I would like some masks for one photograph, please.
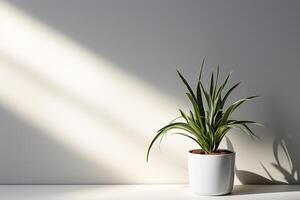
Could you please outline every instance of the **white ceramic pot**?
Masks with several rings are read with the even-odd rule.
[[[194,150],[188,151],[188,163],[189,177],[190,187],[193,192],[197,194],[204,195],[222,195],[227,194],[232,192],[234,180],[234,175],[235,153],[233,152],[222,154],[209,155],[203,154],[196,154],[191,152]]]

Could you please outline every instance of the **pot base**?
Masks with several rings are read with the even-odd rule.
[[[232,191],[223,193],[198,193],[192,190],[193,193],[200,196],[219,196],[228,195],[232,193]]]

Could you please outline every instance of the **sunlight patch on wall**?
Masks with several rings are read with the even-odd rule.
[[[93,54],[77,44],[7,4],[0,1],[0,102],[11,110],[16,113],[29,123],[43,130],[48,136],[53,138],[98,164],[108,167],[112,173],[117,173],[126,178],[129,183],[156,182],[186,182],[185,155],[192,143],[188,141],[181,141],[175,136],[169,141],[164,154],[159,154],[154,150],[149,165],[145,161],[146,147],[158,129],[178,115],[177,110],[179,103],[125,72],[111,62]]]

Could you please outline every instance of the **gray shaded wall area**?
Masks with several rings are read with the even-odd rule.
[[[241,154],[237,164],[237,177],[240,182],[246,184],[282,184],[299,184],[298,174],[300,169],[300,126],[298,121],[300,110],[299,76],[300,72],[300,1],[292,0],[251,0],[245,1],[233,0],[219,1],[213,0],[187,1],[165,0],[91,1],[63,0],[42,1],[34,0],[10,0],[9,3],[100,56],[115,63],[123,70],[181,102],[185,101],[183,88],[176,74],[176,69],[180,69],[190,80],[195,80],[202,59],[206,57],[209,72],[216,64],[221,64],[221,70],[225,72],[234,71],[232,83],[242,81],[242,85],[233,98],[255,94],[263,95],[257,101],[245,106],[236,116],[255,120],[265,125],[265,128],[255,128],[256,133],[263,139],[256,143],[239,136],[232,136],[228,145]],[[1,151],[0,155],[5,164],[0,169],[0,177],[4,176],[0,183],[61,183],[74,181],[78,183],[99,183],[114,182],[118,182],[118,177],[105,177],[97,176],[97,170],[93,164],[87,161],[80,162],[81,166],[75,165],[77,157],[63,147],[57,147],[50,141],[35,133],[41,131],[28,126],[8,112],[5,108],[0,108],[1,135],[0,145]],[[34,176],[27,176],[25,171],[17,169],[20,158],[29,159],[31,164],[22,166],[32,172],[35,167],[43,169],[41,173],[37,172]],[[57,153],[62,157],[59,165],[50,166],[51,160],[39,167],[41,157]],[[50,176],[45,176],[44,172],[64,174],[65,170],[69,171],[68,176],[53,180]],[[20,154],[10,149],[16,145],[24,149]],[[22,129],[27,133],[28,137],[18,135],[17,129]],[[30,140],[31,147],[25,147],[23,141]],[[63,162],[75,163],[72,168]],[[12,176],[4,175],[9,168]],[[80,173],[81,169],[88,169],[90,172]],[[285,149],[284,153],[277,153],[279,149]],[[243,169],[250,165],[252,169]]]

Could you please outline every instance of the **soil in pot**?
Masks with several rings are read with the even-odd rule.
[[[220,149],[216,151],[209,154],[205,153],[206,152],[201,149],[193,149],[195,150],[190,150],[189,152],[194,154],[198,154],[213,155],[221,155],[228,154],[232,154],[233,152],[228,150],[222,149]]]

